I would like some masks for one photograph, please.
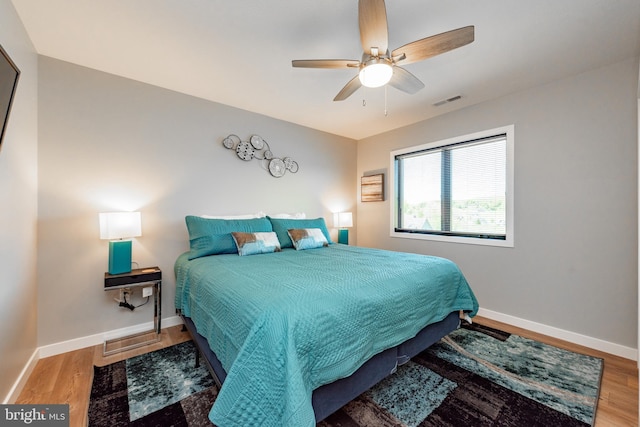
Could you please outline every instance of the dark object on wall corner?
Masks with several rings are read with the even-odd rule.
[[[0,149],[1,147],[5,132],[7,128],[8,120],[11,108],[15,94],[20,73],[20,71],[0,44],[0,118],[2,126],[0,133]]]

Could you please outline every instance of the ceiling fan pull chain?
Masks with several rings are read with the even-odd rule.
[[[385,118],[388,114],[387,103],[387,85],[385,85],[384,88],[384,93],[385,97],[384,102],[384,114]]]
[[[361,106],[366,107],[366,101],[363,97],[362,104],[363,105]]]

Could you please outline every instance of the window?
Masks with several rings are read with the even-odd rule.
[[[390,186],[392,204],[391,220],[391,236],[397,237],[424,239],[499,246],[513,246],[513,175],[514,126],[500,128],[438,142],[396,150],[391,153],[391,180]]]

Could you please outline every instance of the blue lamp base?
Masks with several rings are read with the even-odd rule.
[[[131,271],[132,244],[132,240],[122,240],[118,241],[109,241],[109,266],[108,270],[109,274],[116,274],[127,273]]]
[[[339,229],[338,232],[338,243],[349,245],[348,241],[349,240],[348,235],[348,229]]]

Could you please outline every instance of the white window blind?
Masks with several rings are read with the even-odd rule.
[[[509,232],[511,203],[509,193],[510,182],[509,139],[506,131],[473,138],[426,145],[403,150],[392,157],[395,178],[394,193],[393,232],[397,234],[414,234],[461,237],[507,241]]]

